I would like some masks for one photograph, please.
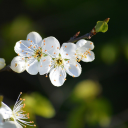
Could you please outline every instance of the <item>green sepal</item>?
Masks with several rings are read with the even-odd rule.
[[[70,59],[65,59],[63,60],[68,61]]]
[[[61,54],[59,52],[59,57],[61,57]]]

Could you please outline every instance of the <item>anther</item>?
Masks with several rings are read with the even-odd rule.
[[[76,66],[77,68],[77,65]]]
[[[53,46],[52,47],[53,49]]]
[[[42,67],[42,66],[43,65],[39,66]]]
[[[68,55],[67,53],[66,55]]]
[[[15,67],[19,64],[15,63]]]
[[[44,41],[45,43],[45,40]]]
[[[74,74],[73,77],[75,77]]]
[[[78,62],[82,61],[80,60],[79,58]]]
[[[34,47],[35,49],[35,46]]]
[[[46,49],[45,52],[47,51]]]
[[[29,38],[28,41],[30,40]]]
[[[65,78],[64,80],[66,80]]]
[[[56,54],[55,51],[54,54]]]
[[[59,49],[59,47],[56,48]]]
[[[24,52],[24,50],[21,51]]]
[[[55,79],[54,81],[56,81]]]
[[[89,44],[92,45],[92,43]]]
[[[21,45],[21,42],[20,43]]]
[[[65,48],[67,47],[66,45]]]
[[[32,43],[32,40],[31,41]]]

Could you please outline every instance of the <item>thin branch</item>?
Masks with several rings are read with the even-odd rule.
[[[90,32],[80,37],[76,38],[79,34],[81,32],[77,32],[73,37],[71,37],[69,41],[66,42],[75,42],[81,39],[91,39],[92,36],[96,35],[96,33],[95,26]]]

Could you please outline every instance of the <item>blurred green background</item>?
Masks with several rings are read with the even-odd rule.
[[[4,102],[10,106],[13,106],[16,100],[18,95],[22,90],[23,96],[26,100],[26,109],[30,114],[31,118],[35,121],[37,128],[128,128],[128,22],[128,6],[128,0],[123,0],[119,1],[115,0],[109,0],[105,1],[101,0],[50,0],[0,0],[0,18],[1,16],[0,25],[0,58],[5,58],[7,66],[16,55],[14,51],[14,46],[17,41],[26,39],[28,33],[32,31],[36,31],[43,37],[54,36],[59,40],[61,44],[69,40],[76,32],[81,31],[80,36],[89,32],[95,25],[97,21],[101,21],[109,17],[110,18],[108,31],[105,33],[99,33],[90,40],[94,42],[95,48],[94,47],[95,59],[93,62],[89,63],[79,62],[82,66],[82,73],[80,77],[74,78],[68,76],[66,81],[63,86],[58,88],[52,85],[49,79],[44,76],[38,75],[34,76],[30,75],[26,72],[19,74],[12,72],[0,72],[0,79],[1,83],[0,88],[0,94],[4,96]]]

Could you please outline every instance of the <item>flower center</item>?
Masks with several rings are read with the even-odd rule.
[[[56,60],[57,65],[62,65],[63,61],[63,60],[59,58],[60,59]]]
[[[39,61],[43,55],[42,48],[38,48],[40,49],[35,50],[34,57],[35,58]]]
[[[63,67],[64,65],[64,60],[60,57],[54,59],[55,65],[54,64],[55,67],[59,66]]]

